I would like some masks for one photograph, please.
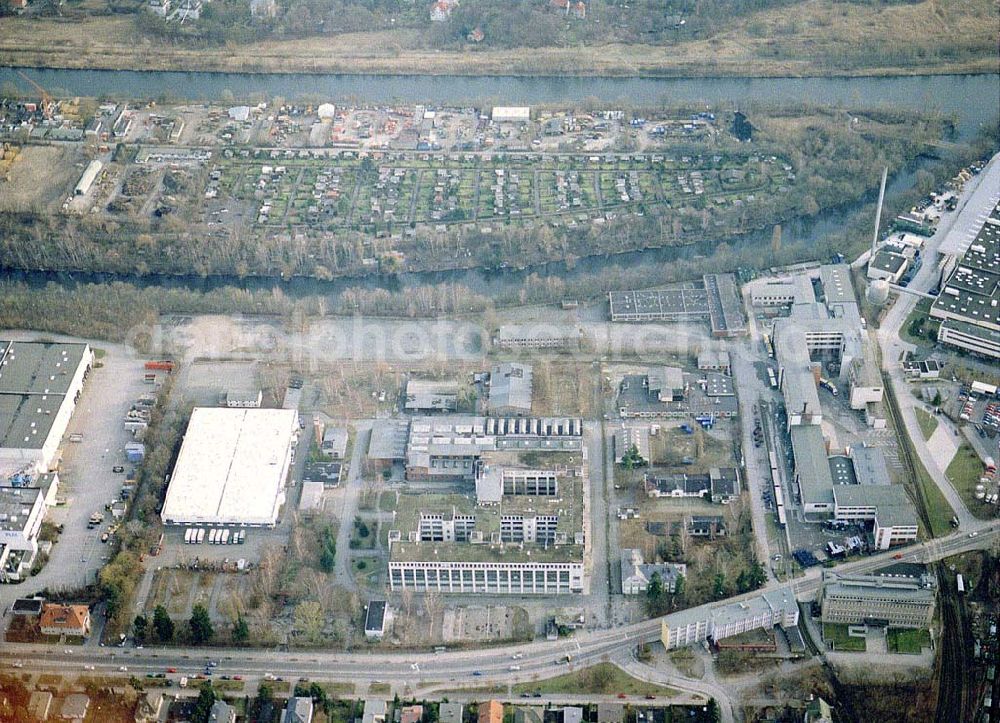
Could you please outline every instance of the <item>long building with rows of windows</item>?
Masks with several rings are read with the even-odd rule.
[[[403,495],[397,506],[396,519],[390,531],[389,587],[394,591],[409,590],[420,592],[511,594],[563,594],[588,592],[589,580],[585,570],[588,487],[585,480],[586,448],[579,451],[546,454],[542,463],[533,457],[531,467],[523,463],[520,453],[495,453],[485,455],[475,479],[475,493],[428,493]]]

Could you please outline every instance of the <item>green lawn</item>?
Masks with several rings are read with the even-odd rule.
[[[923,647],[929,647],[931,643],[930,634],[928,630],[924,629],[890,629],[887,634],[888,651],[892,653],[920,654]]]
[[[978,517],[989,517],[990,510],[982,502],[975,499],[975,489],[985,469],[983,464],[975,450],[967,443],[963,442],[946,470],[946,475],[966,503],[972,513]]]
[[[938,426],[938,421],[936,416],[918,408],[914,410],[922,434],[925,440],[929,440]]]
[[[676,691],[670,688],[638,680],[632,677],[611,663],[600,663],[594,666],[548,679],[514,685],[512,689],[514,693],[533,692],[537,691],[543,694],[571,694],[578,693],[597,694],[658,695],[670,697],[676,695]]]
[[[913,453],[912,457],[917,476],[916,483],[921,488],[930,524],[930,536],[936,538],[950,534],[953,530],[950,523],[955,514],[937,485],[927,472],[920,460]]]
[[[828,624],[823,624],[823,639],[827,642],[832,642],[836,651],[849,651],[864,652],[866,649],[866,640],[862,637],[853,637],[848,635],[848,625]]]

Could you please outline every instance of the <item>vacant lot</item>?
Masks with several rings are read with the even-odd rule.
[[[975,488],[979,483],[985,469],[984,465],[975,450],[967,443],[963,442],[946,470],[946,475],[962,497],[970,511],[978,517],[987,518],[993,515],[993,507],[985,504],[980,500],[975,499]]]
[[[539,691],[543,694],[598,694],[621,693],[628,695],[653,695],[670,697],[676,695],[676,691],[670,688],[638,680],[632,677],[611,663],[602,663],[588,668],[545,680],[514,685],[512,691],[518,693]]]
[[[931,414],[919,408],[914,410],[916,415],[921,432],[925,440],[930,439],[938,425],[938,420]]]
[[[0,177],[0,211],[54,211],[63,200],[71,193],[83,169],[84,160],[77,150],[66,146],[33,146],[21,147],[5,178]]]

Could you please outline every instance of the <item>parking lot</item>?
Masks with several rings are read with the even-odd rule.
[[[49,509],[47,519],[65,528],[52,548],[49,561],[39,574],[21,585],[0,587],[0,604],[7,610],[14,599],[46,588],[55,589],[76,587],[92,582],[109,553],[109,548],[99,540],[111,523],[111,514],[103,511],[105,504],[118,497],[126,475],[112,472],[113,466],[122,465],[126,471],[130,468],[124,457],[124,446],[131,438],[122,425],[125,413],[140,394],[152,388],[143,383],[143,362],[121,346],[105,346],[88,378],[62,444],[62,460],[59,466],[59,496],[66,504]],[[88,518],[96,511],[105,512],[105,522],[93,529],[88,529]],[[74,443],[68,441],[70,435],[82,435],[82,441]]]

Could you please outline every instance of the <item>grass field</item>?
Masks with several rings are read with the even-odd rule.
[[[978,517],[991,517],[990,509],[980,501],[975,499],[975,489],[985,469],[983,463],[973,448],[967,443],[963,441],[946,471],[946,475],[962,497],[971,512]]]
[[[592,667],[547,679],[513,686],[513,693],[533,692],[537,691],[543,694],[569,694],[580,693],[593,694],[624,693],[628,695],[656,695],[670,697],[676,695],[676,691],[670,688],[638,680],[633,678],[611,663],[601,663]]]
[[[930,634],[928,630],[924,629],[890,629],[887,634],[888,651],[892,653],[920,654],[923,647],[929,647],[931,643]]]
[[[935,416],[921,409],[917,408],[915,412],[921,432],[925,440],[930,439],[938,425],[938,421]]]
[[[0,26],[0,64],[24,66],[275,72],[406,73],[489,75],[590,74],[595,75],[750,76],[891,75],[936,72],[995,72],[995,8],[991,0],[944,3],[934,0],[894,4],[845,4],[832,0],[810,0],[793,6],[764,10],[734,19],[706,38],[684,40],[678,43],[497,49],[488,48],[441,50],[428,46],[423,28],[317,36],[210,47],[186,46],[140,34],[132,17],[122,15],[53,18],[9,17]]]
[[[848,626],[835,624],[823,624],[823,639],[827,642],[832,642],[836,651],[862,652],[866,650],[866,640],[862,637],[853,637],[848,634]]]
[[[937,538],[948,534],[952,531],[951,523],[954,513],[950,505],[945,498],[918,458],[913,453],[912,457],[917,476],[915,483],[920,486],[927,507],[926,511],[930,522],[930,536]]]

